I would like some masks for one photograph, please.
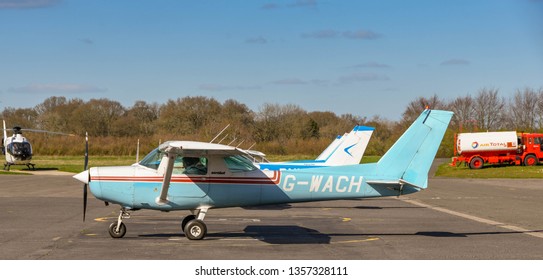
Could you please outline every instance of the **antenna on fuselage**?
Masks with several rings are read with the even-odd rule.
[[[236,148],[240,148],[238,147],[246,140],[242,140],[236,147]]]
[[[208,143],[213,143],[213,141],[215,141],[227,128],[231,125],[229,124],[227,125]]]
[[[226,134],[217,144],[220,144],[222,141],[226,139],[226,137],[230,134]]]
[[[140,144],[140,139],[138,139],[137,142],[136,158],[136,162],[139,162],[139,158]]]
[[[237,138],[234,138],[231,142],[227,144],[229,146],[237,140]]]

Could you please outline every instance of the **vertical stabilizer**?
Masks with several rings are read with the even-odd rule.
[[[4,119],[3,122],[3,139],[4,143],[1,144],[4,146],[5,146],[7,139],[6,124]]]
[[[320,161],[318,160],[326,160],[340,144],[345,138],[348,134],[348,133],[343,134],[345,135],[338,135],[330,145],[314,160]]]
[[[356,126],[350,133],[343,137],[343,140],[338,146],[330,155],[329,157],[325,159],[325,165],[328,166],[351,165],[355,164],[359,164],[364,153],[371,138],[373,132],[376,128],[364,126]]]
[[[390,179],[399,179],[411,185],[421,188],[426,188],[427,184],[428,173],[452,116],[453,112],[426,109],[377,163],[377,174]]]

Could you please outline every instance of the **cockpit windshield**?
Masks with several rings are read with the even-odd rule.
[[[156,148],[144,157],[139,163],[141,165],[150,168],[157,170],[159,166],[162,159],[164,155],[163,151],[162,153],[158,148]]]

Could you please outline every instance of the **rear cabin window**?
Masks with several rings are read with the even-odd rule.
[[[252,171],[257,169],[252,163],[250,160],[240,155],[237,155],[233,156],[229,156],[224,158],[224,160],[228,168],[232,173],[243,172]]]

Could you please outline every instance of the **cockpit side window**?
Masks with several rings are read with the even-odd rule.
[[[207,175],[207,166],[208,160],[204,157],[190,157],[186,156],[186,157],[177,156],[174,164],[174,168],[173,173],[176,174],[199,175]]]
[[[234,156],[229,156],[224,158],[224,160],[228,168],[232,173],[241,172],[252,171],[258,168],[254,165],[252,163],[249,159],[240,155],[236,155]]]

